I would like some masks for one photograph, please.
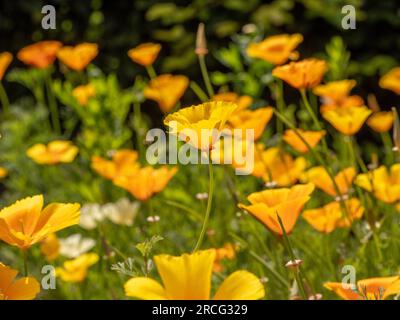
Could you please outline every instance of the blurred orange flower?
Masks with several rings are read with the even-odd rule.
[[[88,269],[93,265],[99,260],[99,256],[95,253],[85,253],[76,258],[72,260],[68,260],[63,263],[63,267],[56,268],[56,276],[60,278],[66,282],[76,283],[84,281],[86,278],[88,273]]]
[[[349,283],[328,282],[324,284],[324,287],[336,293],[340,297],[345,300],[382,300],[392,295],[400,293],[400,276],[394,276],[390,277],[381,277],[365,279],[358,281],[356,286]]]
[[[236,256],[236,251],[237,249],[235,245],[231,243],[225,243],[223,247],[217,248],[215,249],[216,255],[213,267],[213,271],[216,272],[222,272],[223,270],[223,266],[221,262],[226,259],[231,260],[233,260]]]
[[[90,84],[82,85],[78,86],[73,89],[72,93],[75,98],[81,105],[86,106],[88,103],[90,98],[94,97],[96,94],[95,89],[93,85],[89,83]]]
[[[151,198],[155,194],[160,192],[166,187],[168,183],[176,173],[178,169],[174,167],[170,169],[166,166],[155,169],[151,166],[147,166],[139,169],[132,175],[119,175],[114,178],[113,183],[118,186],[126,190],[131,193],[134,197],[141,201],[145,201]]]
[[[6,168],[2,167],[0,167],[0,179],[1,179],[5,178],[8,174],[8,170]]]
[[[338,81],[334,81],[324,84],[316,86],[313,90],[314,94],[321,97],[328,102],[339,104],[346,98],[349,96],[350,91],[354,88],[356,84],[356,80],[340,80]]]
[[[392,69],[380,79],[379,84],[381,88],[390,90],[396,93],[396,94],[400,94],[400,67],[397,67]]]
[[[364,106],[362,107],[358,107],[338,108],[333,110],[329,110],[322,113],[323,118],[329,122],[333,127],[340,132],[345,135],[353,135],[357,133],[361,128],[366,120],[372,112],[371,110]]]
[[[98,52],[98,45],[93,43],[84,43],[74,46],[76,47],[69,46],[65,46],[60,49],[57,54],[58,59],[68,67],[76,71],[81,71],[97,56]]]
[[[92,156],[91,163],[91,168],[97,172],[100,175],[110,180],[112,180],[117,177],[121,175],[129,175],[133,174],[138,170],[140,165],[138,162],[138,155],[137,151],[126,149],[121,149],[113,152],[111,161],[98,156]]]
[[[6,71],[8,67],[12,61],[13,57],[11,53],[9,52],[4,52],[0,53],[0,81],[2,80]]]
[[[368,118],[367,123],[368,126],[372,128],[375,132],[381,133],[389,131],[392,127],[394,122],[394,116],[392,111],[379,111],[372,113],[372,115]]]
[[[353,221],[362,217],[364,210],[359,200],[355,198],[348,199],[344,203],[347,209],[348,217],[343,211],[340,203],[336,201],[330,203],[326,205],[321,208],[306,210],[303,213],[303,218],[311,225],[317,230],[324,233],[329,233],[338,228],[349,227]]]
[[[339,101],[333,102],[333,101],[329,99],[325,99],[323,104],[320,107],[320,111],[322,115],[325,112],[330,110],[334,110],[340,108],[357,107],[361,107],[365,106],[365,102],[364,101],[361,97],[356,95],[352,95],[344,98]]]
[[[272,72],[272,75],[276,77],[281,79],[286,82],[291,86],[297,89],[303,89],[312,88],[318,85],[321,81],[324,75],[328,68],[327,64],[324,60],[314,59],[316,58],[311,58],[295,62],[291,62],[288,64],[281,66],[275,67]]]
[[[367,173],[359,174],[354,183],[366,190],[373,193],[376,198],[386,203],[393,203],[400,200],[400,164],[395,164],[391,166],[389,173],[385,166],[381,166],[378,168]]]
[[[236,112],[229,117],[228,122],[228,127],[231,129],[242,130],[240,137],[244,138],[246,135],[246,129],[254,129],[254,140],[258,140],[263,133],[266,126],[272,117],[273,113],[273,107],[265,107],[253,110],[244,110]]]
[[[284,34],[271,36],[258,43],[251,43],[247,48],[247,53],[249,57],[255,58],[259,58],[264,60],[275,65],[280,65],[284,63],[289,59],[296,60],[299,55],[297,51],[294,51],[299,44],[303,41],[303,36],[297,33],[292,35]]]
[[[38,282],[35,278],[31,277],[26,277],[16,280],[15,278],[19,272],[7,266],[0,262],[0,300],[30,300],[34,299],[40,291],[40,286]]]
[[[153,100],[157,102],[160,108],[163,113],[167,113],[173,109],[173,108],[184,94],[189,84],[189,80],[186,76],[178,75],[164,74],[150,80],[149,84],[144,90],[144,96],[149,99]]]
[[[41,41],[25,47],[20,50],[17,55],[17,58],[26,64],[32,66],[36,68],[46,68],[50,65],[54,63],[58,52],[62,46],[62,43],[58,41]]]
[[[212,99],[214,101],[222,101],[235,103],[239,106],[238,107],[235,112],[235,113],[247,108],[253,103],[253,99],[251,96],[245,95],[240,96],[237,94],[233,92],[220,92],[222,93],[215,94]]]
[[[49,234],[46,238],[41,241],[40,248],[41,253],[45,256],[48,261],[50,261],[54,260],[59,256],[60,252],[60,243],[56,235],[53,233],[54,234]]]
[[[29,148],[26,153],[28,157],[34,161],[39,164],[49,164],[68,163],[72,162],[75,158],[79,150],[71,141],[56,140],[51,142],[47,145],[41,144],[36,144]]]
[[[321,166],[317,166],[310,169],[301,177],[301,182],[309,182],[314,183],[316,187],[320,189],[329,195],[334,197],[339,196],[334,186],[333,182],[325,168]],[[348,167],[338,173],[334,178],[341,195],[349,194],[348,193],[351,187],[354,179],[357,173],[355,167]]]
[[[80,205],[76,203],[72,204],[56,203],[52,203],[43,209],[43,204],[44,200],[42,195],[36,195],[38,196],[28,197],[18,201],[12,205],[2,209],[0,212],[0,239],[12,246],[16,246],[24,250],[47,237],[50,234],[73,225],[78,224],[80,217]]]
[[[148,66],[153,64],[157,57],[161,49],[161,45],[156,43],[143,43],[136,47],[131,49],[128,51],[128,55],[132,60],[133,61],[143,66]]]
[[[305,153],[309,151],[308,147],[299,136],[298,136],[294,130],[290,129],[284,132],[283,139],[288,144],[297,151],[301,153]],[[314,148],[319,142],[326,133],[325,131],[307,131],[300,129],[296,129],[297,133],[304,139],[311,148]]]

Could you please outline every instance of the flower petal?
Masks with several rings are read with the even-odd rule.
[[[146,300],[163,300],[167,299],[166,293],[163,287],[156,281],[152,279],[144,277],[136,277],[138,278],[133,278],[127,281],[124,286],[125,292],[127,296],[133,297]]]

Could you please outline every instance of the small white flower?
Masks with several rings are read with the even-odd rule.
[[[102,208],[99,204],[95,204],[91,203],[90,204],[86,204],[82,206],[81,210],[80,223],[79,223],[82,228],[89,230],[96,228],[97,224],[102,221],[104,220],[105,216],[102,210]]]
[[[59,239],[60,245],[60,254],[65,257],[70,258],[75,258],[91,250],[95,245],[95,240],[88,238],[83,238],[81,234],[75,234],[63,239]]]
[[[147,217],[147,221],[152,223],[157,222],[160,220],[160,217],[157,215],[153,216],[151,216]]]
[[[197,193],[196,195],[196,199],[201,200],[209,199],[208,198],[208,193],[204,192],[205,193]]]
[[[114,223],[119,225],[132,226],[137,215],[140,206],[139,202],[131,202],[126,198],[122,198],[115,203],[109,203],[103,206],[102,210],[105,216]]]

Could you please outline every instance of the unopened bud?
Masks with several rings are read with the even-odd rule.
[[[200,56],[203,56],[207,54],[208,52],[206,39],[205,32],[205,27],[204,23],[200,23],[198,27],[196,39],[196,46],[195,53]]]
[[[399,151],[400,149],[400,122],[398,113],[395,107],[392,108],[392,109],[394,117],[393,136],[393,142],[394,146],[393,151]]]
[[[373,94],[368,94],[367,98],[367,102],[369,107],[372,111],[376,112],[380,111],[380,107],[378,103],[375,95]]]

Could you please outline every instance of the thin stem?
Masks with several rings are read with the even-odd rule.
[[[209,100],[207,96],[207,95],[196,82],[192,81],[190,83],[190,87],[192,90],[200,100],[200,101],[205,102]]]
[[[142,118],[140,104],[141,103],[135,102],[134,103],[134,125],[136,133],[137,143],[137,147],[139,151],[139,157],[142,158],[144,153],[143,146],[142,127],[141,128]]]
[[[384,132],[380,134],[383,142],[388,161],[389,164],[394,163],[394,158],[393,145],[392,143],[390,134],[388,132]]]
[[[7,94],[3,85],[1,81],[0,82],[0,99],[3,109],[3,113],[5,118],[9,116],[10,114],[10,109],[9,100]]]
[[[275,87],[276,103],[278,110],[281,114],[283,114],[285,106],[285,103],[283,95],[283,84],[282,80],[276,78]],[[277,129],[278,133],[282,133],[283,129],[283,124],[281,120],[279,118],[277,122]]]
[[[57,104],[52,87],[52,81],[51,77],[50,72],[47,72],[45,82],[46,80],[46,87],[48,96],[50,113],[51,113],[51,116],[53,128],[57,134],[61,134],[61,129],[59,117],[58,112]]]
[[[153,66],[154,65],[148,65],[150,66],[146,66],[146,70],[150,78],[153,79],[157,77],[157,75]]]
[[[206,212],[204,218],[202,227],[200,235],[195,246],[193,250],[193,252],[195,252],[201,247],[204,237],[207,228],[211,210],[213,196],[214,182],[213,171],[213,167],[211,159],[209,159],[208,167],[209,169],[209,189],[207,205]]]
[[[214,95],[214,92],[209,76],[206,64],[204,55],[198,55],[199,61],[200,66],[203,79],[204,82],[209,96],[211,99]]]
[[[24,276],[27,277],[29,272],[28,269],[28,250],[26,249],[27,250],[22,250],[24,263]]]

